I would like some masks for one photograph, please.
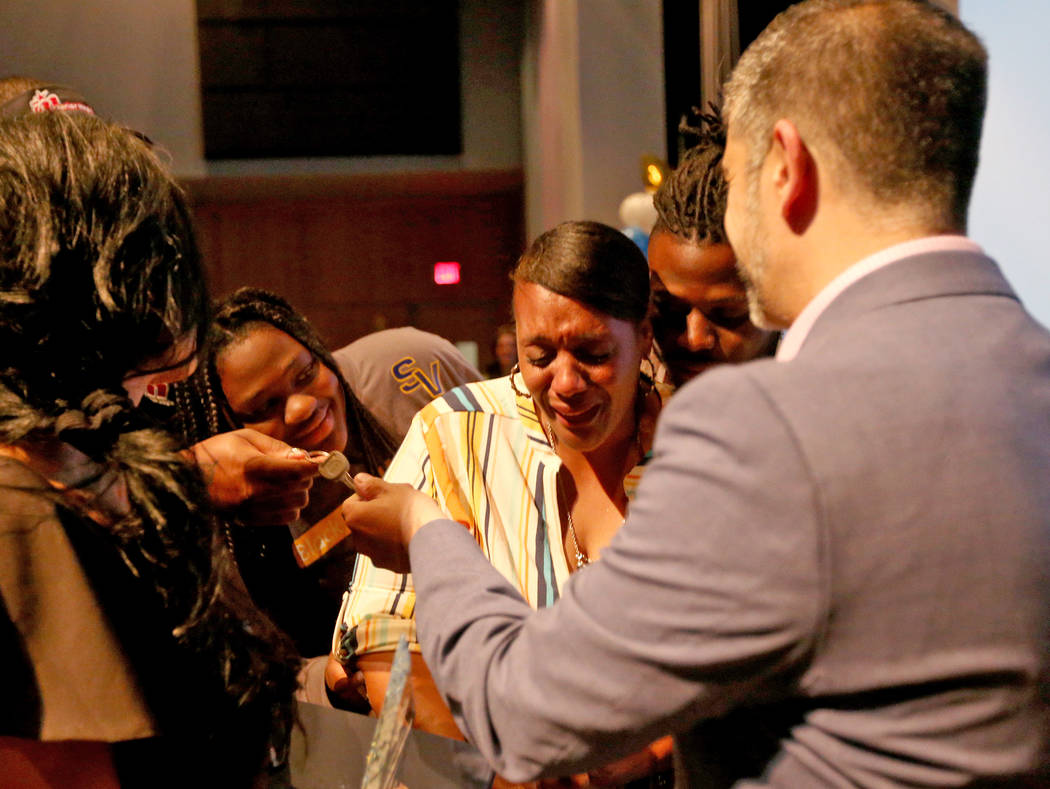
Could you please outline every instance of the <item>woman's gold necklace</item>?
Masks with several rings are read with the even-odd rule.
[[[566,501],[566,517],[568,529],[574,552],[577,568],[584,567],[592,562],[581,549],[578,542],[571,513],[571,507]],[[544,433],[553,451],[557,454],[557,443],[553,431],[549,428],[548,424],[541,419],[540,423]],[[562,500],[560,483],[556,477],[556,487],[559,500]]]

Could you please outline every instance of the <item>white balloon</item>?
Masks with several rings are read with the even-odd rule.
[[[619,209],[619,216],[623,225],[630,227],[637,227],[649,234],[657,220],[657,212],[653,203],[652,195],[647,192],[637,192],[628,195],[621,203]]]

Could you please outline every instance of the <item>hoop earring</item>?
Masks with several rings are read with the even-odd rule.
[[[520,374],[520,365],[516,362],[509,374],[510,385],[515,394],[523,398],[531,399],[531,393],[520,391],[516,385],[514,380],[515,376]]]
[[[653,361],[647,356],[641,361],[650,363],[650,374],[645,373],[640,367],[639,371],[638,392],[635,403],[635,444],[640,458],[646,457],[645,443],[651,441],[655,426],[656,415],[663,407],[663,396],[655,385],[656,370]],[[649,397],[655,393],[656,401],[651,401]]]
[[[640,366],[639,375],[639,389],[642,396],[646,396],[654,389],[656,373],[654,362],[647,356],[642,359],[642,364],[648,363],[651,371],[647,374]]]

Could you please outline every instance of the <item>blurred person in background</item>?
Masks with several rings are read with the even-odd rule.
[[[492,345],[493,360],[486,369],[487,377],[492,378],[502,377],[508,375],[514,367],[518,360],[515,326],[512,322],[498,326]]]

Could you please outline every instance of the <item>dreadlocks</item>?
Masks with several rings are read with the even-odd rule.
[[[653,198],[659,217],[654,230],[664,230],[687,240],[712,244],[725,243],[723,224],[726,204],[727,187],[722,174],[721,165],[726,140],[725,127],[713,106],[711,113],[703,113],[694,107],[695,125],[688,125],[684,120],[679,132],[696,138],[697,142],[683,156],[677,168],[663,182]]]

